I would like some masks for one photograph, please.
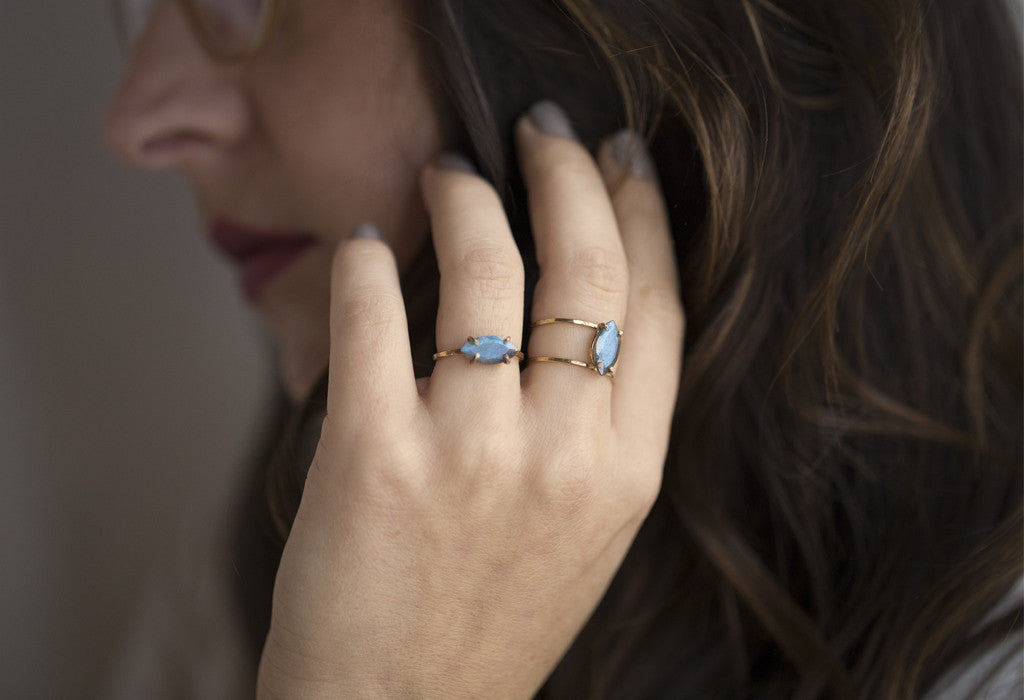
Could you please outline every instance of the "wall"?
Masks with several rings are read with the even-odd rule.
[[[98,131],[103,105],[117,78],[121,58],[105,3],[38,0],[0,5],[0,479],[0,697],[94,697],[148,571],[179,538],[178,521],[216,519],[226,494],[232,491],[270,389],[270,371],[265,339],[241,302],[231,273],[202,239],[186,189],[170,175],[134,173],[105,154]]]

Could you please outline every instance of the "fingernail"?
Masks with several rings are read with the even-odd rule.
[[[635,132],[629,129],[623,129],[611,137],[610,141],[611,153],[619,167],[634,177],[643,179],[653,176],[654,168],[644,140]]]
[[[536,128],[546,134],[571,139],[577,138],[566,113],[557,103],[550,101],[542,101],[535,104],[528,112],[529,119]]]
[[[356,226],[351,236],[352,239],[370,239],[383,240],[383,237],[380,231],[373,223],[363,222]]]
[[[459,153],[452,151],[444,151],[437,155],[434,160],[434,165],[440,169],[464,172],[471,174],[477,174],[478,172],[474,165],[466,157]]]

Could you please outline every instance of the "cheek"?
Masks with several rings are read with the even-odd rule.
[[[261,110],[268,143],[303,208],[331,220],[317,222],[321,225],[347,228],[332,235],[344,235],[356,224],[367,219],[378,225],[393,242],[404,245],[427,230],[418,189],[418,172],[442,146],[441,123],[427,82],[410,48],[381,55],[361,55],[309,56],[307,60],[290,64],[274,81],[263,82]],[[300,78],[282,79],[288,75]]]

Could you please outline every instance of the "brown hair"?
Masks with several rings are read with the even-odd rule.
[[[670,208],[688,318],[686,357],[662,493],[601,605],[540,694],[545,697],[816,697],[918,697],[958,661],[968,660],[1020,625],[1020,606],[992,621],[987,616],[1021,576],[1022,345],[1021,302],[1022,83],[1015,31],[1005,5],[977,0],[849,0],[809,3],[786,0],[539,0],[496,4],[435,0],[420,3],[425,47],[461,129],[454,137],[503,193],[528,269],[534,269],[525,196],[511,151],[511,124],[535,99],[558,99],[588,144],[627,124],[648,136]],[[323,381],[307,406],[291,419],[268,476],[271,508],[284,535],[301,494],[302,462],[287,454],[293,435],[324,400]],[[430,305],[412,332],[420,368],[429,373]],[[430,262],[410,272],[406,288],[433,290]]]

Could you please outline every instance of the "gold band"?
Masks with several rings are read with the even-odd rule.
[[[534,327],[556,323],[562,323],[583,326],[594,329],[598,329],[600,324],[577,319],[560,318],[554,317],[552,318],[548,318],[533,322],[531,327]]]
[[[435,361],[439,359],[448,357],[465,356],[462,350],[447,350],[434,353],[432,357]],[[506,364],[510,364],[513,359],[519,361],[525,358],[522,351],[518,351],[513,357],[506,356],[502,361]],[[470,362],[475,362],[476,360],[469,356]]]
[[[532,323],[532,327],[559,323],[585,327],[594,330],[593,340],[591,344],[588,362],[566,358],[550,356],[535,356],[527,359],[542,362],[552,362],[572,365],[593,370],[601,376],[606,376],[614,383],[615,367],[618,357],[619,340],[622,334],[613,320],[603,323],[597,323],[571,318],[552,317],[539,320]]]
[[[565,358],[550,356],[531,356],[527,359],[531,362],[547,362],[567,364],[591,370],[596,373],[601,374],[597,366],[591,363]],[[605,376],[614,383],[614,368],[610,368],[603,376]]]
[[[594,367],[588,363],[576,360],[550,356],[537,356],[533,357],[529,357],[530,361],[563,363],[590,369],[594,369]]]

